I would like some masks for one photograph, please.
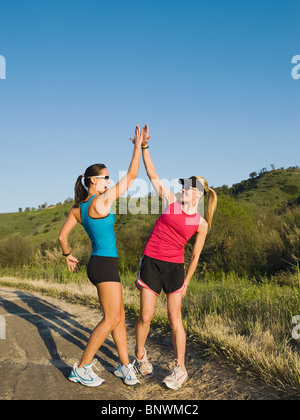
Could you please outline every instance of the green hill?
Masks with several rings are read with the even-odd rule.
[[[239,200],[248,202],[253,205],[257,213],[264,215],[276,214],[283,215],[289,211],[295,209],[300,203],[300,169],[296,168],[292,168],[285,170],[276,170],[269,172],[263,172],[258,176],[233,186],[231,190],[232,196]]]
[[[204,252],[210,261],[214,260],[214,269],[221,267],[226,270],[244,271],[249,274],[273,274],[280,271],[289,269],[297,264],[300,256],[300,168],[290,168],[285,170],[275,170],[268,172],[263,171],[259,174],[230,188],[225,186],[216,189],[219,196],[219,204],[212,232]]]
[[[254,174],[248,179],[229,188],[225,186],[217,188],[219,202],[212,229],[208,237],[198,269],[198,276],[205,270],[218,271],[233,271],[251,276],[276,274],[282,270],[287,270],[296,265],[300,256],[300,168],[290,168],[285,170],[262,171],[259,175]],[[0,214],[0,267],[36,264],[38,254],[44,263],[51,252],[57,252],[59,232],[72,206],[72,202],[68,200],[64,203],[44,209],[17,213]],[[145,244],[152,230],[159,213],[159,204],[156,198],[147,197],[143,199],[121,198],[116,205],[116,233],[119,256],[119,263],[122,270],[136,271]],[[89,259],[90,245],[83,228],[79,224],[70,237],[70,244],[84,264]],[[186,261],[188,262],[192,248],[193,241],[187,246]],[[150,214],[151,204],[156,214]]]

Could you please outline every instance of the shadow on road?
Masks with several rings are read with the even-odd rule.
[[[67,378],[70,372],[70,366],[61,358],[55,341],[53,337],[53,333],[58,334],[70,343],[84,351],[90,335],[93,331],[77,322],[73,315],[50,303],[45,300],[28,293],[17,291],[10,293],[18,298],[30,308],[32,312],[23,306],[20,306],[8,298],[1,297],[0,304],[6,312],[23,319],[35,326],[50,355],[50,362]],[[115,364],[119,362],[118,359],[111,349],[115,348],[114,344],[111,340],[107,339],[96,356],[96,357],[104,368],[111,372],[115,369]],[[101,319],[101,314],[99,311],[99,323]],[[99,353],[104,355],[105,358],[99,356]],[[74,355],[69,354],[71,359]]]

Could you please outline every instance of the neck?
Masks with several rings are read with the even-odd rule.
[[[90,188],[88,191],[88,199],[95,195],[100,195],[100,193],[94,188]]]
[[[184,203],[182,206],[184,212],[188,214],[193,214],[197,213],[198,203]]]

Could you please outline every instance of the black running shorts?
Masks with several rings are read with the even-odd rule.
[[[91,256],[90,260],[87,267],[87,274],[90,281],[95,285],[105,282],[120,282],[120,279],[118,269],[118,258],[113,257]]]
[[[160,295],[162,288],[166,294],[180,293],[184,290],[185,270],[184,264],[174,263],[162,261],[144,255],[141,261],[138,276],[136,283],[137,288],[140,289],[143,287],[149,289],[157,295]]]

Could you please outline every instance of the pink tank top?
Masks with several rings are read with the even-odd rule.
[[[184,258],[185,246],[192,236],[198,231],[201,218],[200,214],[198,212],[194,215],[189,215],[183,212],[181,204],[179,202],[175,202],[166,208],[162,215],[160,216],[155,225],[152,233],[144,250],[144,255],[166,262],[179,263],[184,263]]]

